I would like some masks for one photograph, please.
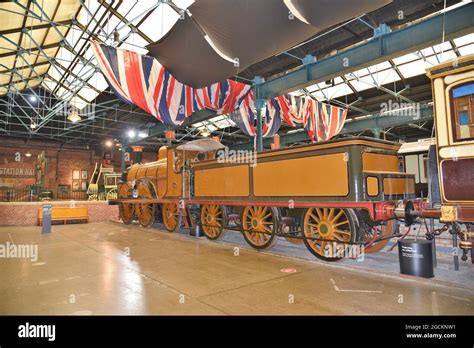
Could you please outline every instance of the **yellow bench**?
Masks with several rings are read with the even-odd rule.
[[[81,208],[59,207],[53,207],[52,212],[51,221],[64,221],[65,224],[67,224],[67,221],[78,220],[84,220],[88,223],[88,212],[87,208]],[[39,207],[38,212],[38,225],[42,225],[43,213],[43,209]]]

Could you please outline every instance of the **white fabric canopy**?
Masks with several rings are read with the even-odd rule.
[[[204,138],[205,139],[200,139],[192,141],[189,142],[178,146],[176,149],[182,151],[190,151],[207,152],[214,151],[225,148],[225,146],[220,142],[212,139]]]

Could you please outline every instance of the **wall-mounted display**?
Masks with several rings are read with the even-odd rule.
[[[72,183],[72,190],[75,191],[79,191],[80,189],[80,181],[74,180]]]

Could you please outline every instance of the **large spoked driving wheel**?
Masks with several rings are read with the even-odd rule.
[[[311,253],[322,260],[329,261],[337,261],[341,259],[343,255],[338,254],[338,250],[342,250],[352,241],[355,234],[355,215],[350,209],[334,208],[310,208],[303,214],[303,239],[306,246]]]
[[[121,202],[119,206],[119,215],[124,224],[129,224],[133,221],[134,213],[134,204],[126,203]],[[131,198],[130,190],[130,186],[126,183],[120,183],[118,189],[118,198],[122,199],[126,199]]]
[[[212,240],[216,240],[222,237],[224,231],[225,211],[224,207],[216,204],[204,204],[201,209],[201,222],[203,231],[207,238]]]
[[[139,203],[136,207],[139,224],[143,227],[150,227],[154,223],[155,217],[155,204],[151,203]],[[138,196],[143,199],[151,199],[155,198],[154,195],[154,191],[150,184],[146,182],[138,182],[137,188]]]
[[[178,208],[177,204],[173,203],[164,203],[162,206],[162,215],[163,223],[167,231],[172,232],[176,231],[179,227],[179,215]]]
[[[278,218],[278,213],[277,209],[270,207],[252,206],[248,206],[244,208],[241,219],[243,232],[244,237],[247,243],[254,248],[259,250],[272,248],[278,239],[274,232],[276,231]]]

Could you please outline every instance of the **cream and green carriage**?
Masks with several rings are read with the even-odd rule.
[[[120,173],[115,173],[113,167],[103,167],[102,164],[96,163],[95,168],[90,180],[87,192],[88,198],[89,201],[98,200],[104,200],[113,199],[117,198],[117,183],[121,175]]]

